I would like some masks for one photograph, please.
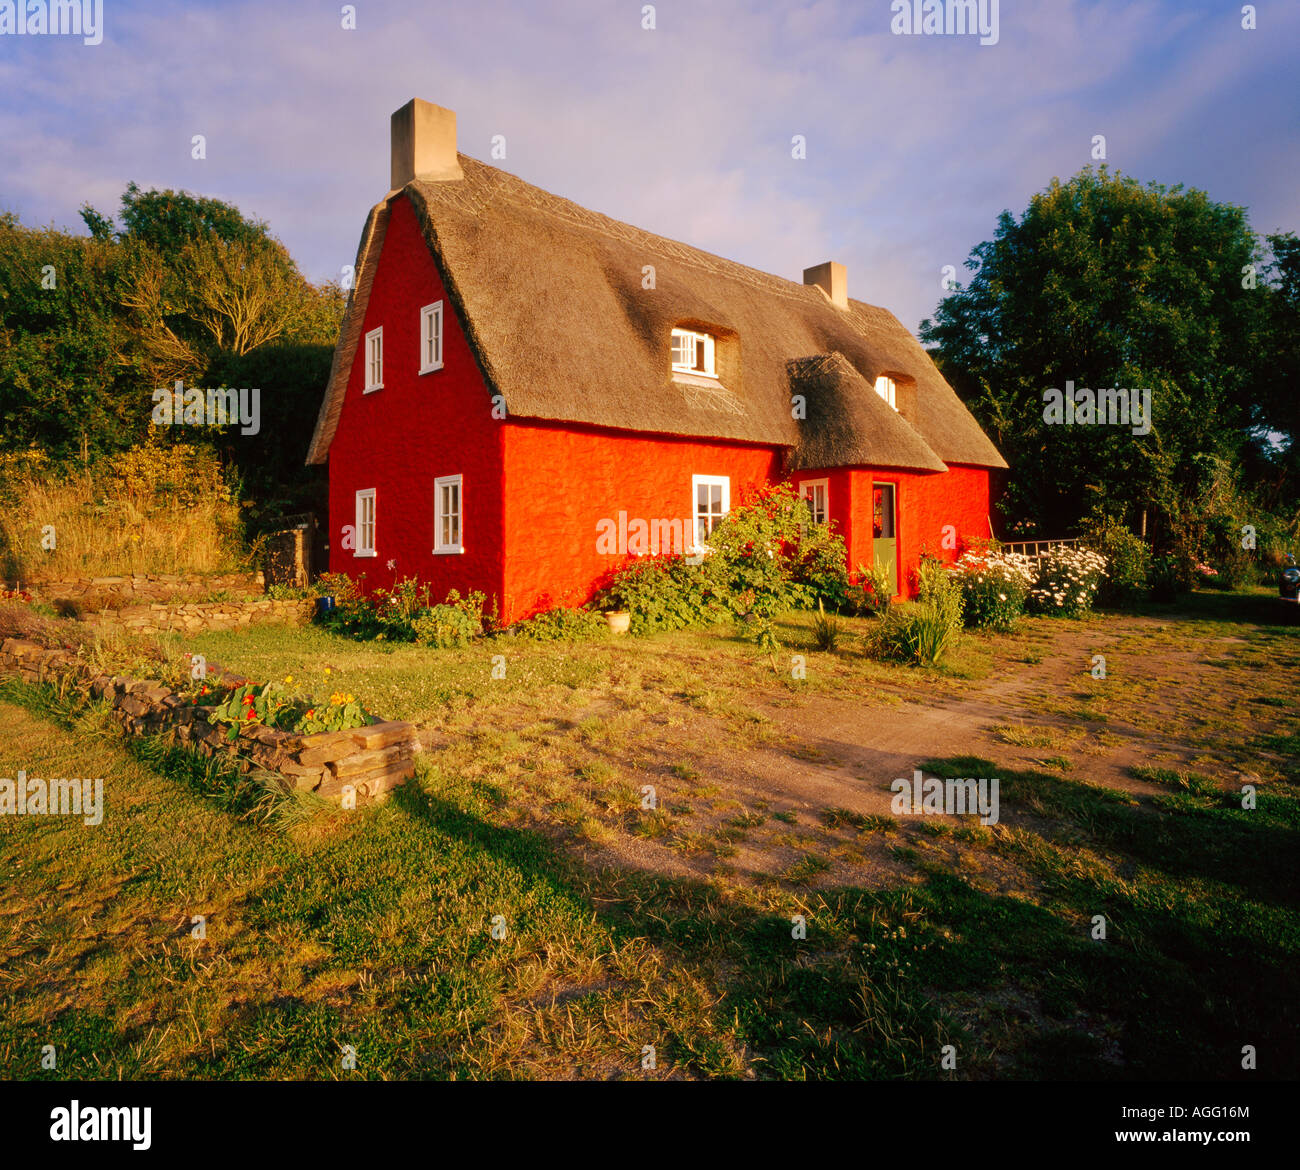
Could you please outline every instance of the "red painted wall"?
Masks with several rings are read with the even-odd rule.
[[[329,455],[330,499],[330,569],[354,576],[365,575],[364,587],[389,586],[397,579],[413,575],[428,583],[437,601],[450,589],[483,591],[489,598],[503,598],[502,422],[492,419],[490,398],[409,203],[404,197],[394,201],[339,424]],[[463,554],[434,555],[434,480],[441,475],[463,475]],[[342,547],[342,526],[354,524],[356,490],[376,488],[376,557],[360,557]],[[443,300],[443,369],[419,375],[419,319],[421,306]],[[383,325],[384,387],[364,394],[364,333]]]
[[[505,591],[514,611],[503,609],[503,617],[517,619],[556,605],[577,605],[589,599],[598,580],[632,558],[622,553],[608,554],[596,551],[600,521],[618,522],[621,511],[631,520],[688,519],[693,516],[692,475],[729,476],[732,507],[743,501],[746,493],[778,476],[781,461],[773,449],[741,444],[647,436],[551,423],[514,421],[505,426]]]

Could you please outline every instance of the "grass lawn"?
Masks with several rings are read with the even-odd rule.
[[[107,735],[105,714],[14,683],[0,688],[0,775],[104,776],[107,814],[98,828],[74,818],[0,818],[0,1058],[9,1077],[337,1077],[1180,1078],[1295,1077],[1300,1068],[1297,980],[1300,814],[1297,627],[1260,594],[1199,594],[1183,605],[1074,621],[1029,620],[1014,634],[967,638],[945,669],[885,667],[859,653],[866,624],[852,623],[837,653],[815,652],[807,619],[789,619],[776,669],[728,629],[595,644],[485,642],[460,652],[353,643],[309,628],[204,635],[177,647],[257,677],[294,676],[348,688],[380,714],[418,721],[426,744],[416,779],[383,805],[353,812],[268,795],[197,767],[189,757]],[[1000,777],[1002,820],[890,815],[889,783],[910,761],[930,775]],[[1258,1048],[1259,1073],[1240,1070],[1245,1044]],[[44,1044],[56,1046],[58,1070],[39,1069]],[[1256,785],[1257,807],[1242,809],[1241,783]],[[1107,656],[1107,679],[1090,676],[1094,653]],[[206,917],[206,939],[191,937],[193,915]]]

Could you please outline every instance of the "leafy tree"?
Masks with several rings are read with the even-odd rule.
[[[1244,270],[1262,258],[1242,208],[1213,202],[1202,192],[1139,182],[1091,168],[1034,196],[1019,219],[1003,211],[993,239],[975,247],[965,266],[974,273],[969,285],[949,294],[920,331],[946,375],[993,437],[1012,467],[1002,507],[1013,527],[1064,536],[1099,502],[1135,521],[1143,510],[1163,535],[1204,489],[1205,466],[1193,457],[1203,454],[1234,461],[1249,440],[1261,342],[1268,335],[1267,295],[1245,286]],[[1150,389],[1153,419],[1149,435],[1134,435],[1130,426],[1052,425],[1044,420],[1044,391],[1068,387]]]

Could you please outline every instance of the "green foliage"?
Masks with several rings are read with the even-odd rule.
[[[455,648],[467,645],[472,638],[481,632],[481,622],[461,605],[440,603],[421,610],[410,620],[416,643],[437,648]]]
[[[669,556],[635,561],[617,571],[601,603],[629,610],[634,634],[712,623],[729,616],[742,625],[747,636],[769,653],[779,646],[772,625],[777,614],[792,608],[809,608],[819,601],[838,609],[847,605],[854,592],[844,568],[846,557],[843,541],[825,525],[811,522],[806,502],[786,483],[762,489],[729,513],[708,538],[709,551],[698,566],[681,557]]]
[[[818,650],[832,652],[836,649],[840,637],[843,632],[843,624],[835,615],[826,615],[823,604],[819,599],[818,606],[818,614],[813,623],[814,644]]]
[[[932,593],[933,600],[902,603],[891,607],[883,613],[873,641],[873,653],[886,660],[919,665],[937,665],[958,639],[961,626],[959,593]],[[952,604],[955,596],[958,604]]]
[[[399,579],[391,589],[377,589],[367,595],[360,583],[343,574],[325,574],[316,582],[317,595],[334,597],[334,607],[318,614],[316,620],[327,629],[360,640],[411,642],[441,648],[461,646],[482,632],[486,595],[476,591],[462,597],[456,589],[449,591],[443,603],[431,604],[428,586],[411,577]]]
[[[13,450],[35,444],[61,462],[87,463],[142,443],[151,430],[152,392],[179,379],[187,386],[259,389],[262,426],[255,436],[227,426],[166,428],[167,438],[210,443],[241,472],[249,493],[258,500],[251,527],[262,532],[289,513],[326,509],[322,473],[302,466],[343,310],[344,294],[335,284],[314,285],[305,280],[284,248],[259,221],[247,219],[234,206],[180,191],[142,191],[133,183],[122,198],[123,231],[89,205],[81,210],[90,238],[54,229],[27,230],[12,214],[0,215],[0,448]]]
[[[608,623],[602,613],[583,608],[571,609],[561,607],[540,613],[511,627],[511,633],[515,636],[535,641],[547,641],[564,640],[568,641],[601,639],[611,636]]]
[[[691,565],[684,557],[666,555],[635,560],[616,572],[613,585],[600,596],[602,606],[629,611],[630,617],[630,633],[641,634],[674,630],[720,621],[726,614],[712,575],[704,565]]]
[[[960,583],[944,562],[924,552],[920,558],[915,574],[917,586],[917,601],[934,609],[941,623],[949,623],[957,630],[961,629],[963,618],[963,597]]]
[[[209,722],[229,725],[228,739],[233,742],[238,738],[241,727],[261,726],[304,734],[342,730],[364,726],[374,721],[373,716],[349,693],[335,693],[328,703],[319,704],[288,689],[286,684],[246,684],[223,694],[213,692],[204,685],[191,701],[206,708]]]
[[[1086,519],[1084,531],[1088,544],[1107,559],[1106,574],[1099,583],[1097,601],[1101,604],[1120,606],[1132,605],[1146,597],[1151,569],[1151,551],[1148,545],[1115,516],[1098,509]]]
[[[1019,219],[1004,211],[992,240],[976,245],[966,266],[974,272],[969,285],[947,296],[920,331],[923,340],[938,347],[941,367],[1012,465],[1003,508],[1011,521],[1027,521],[1034,531],[1061,536],[1073,531],[1097,494],[1131,512],[1147,507],[1158,544],[1165,541],[1175,513],[1195,495],[1194,455],[1213,454],[1232,459],[1247,441],[1246,426],[1267,421],[1255,407],[1261,376],[1259,339],[1269,331],[1270,288],[1243,289],[1242,270],[1260,261],[1260,249],[1242,208],[1213,202],[1201,191],[1139,182],[1091,168],[1034,196]],[[1043,391],[1069,382],[1080,388],[1151,388],[1154,425],[1151,434],[1137,437],[1121,426],[1049,425],[1043,421]],[[1273,249],[1287,273],[1296,265],[1293,251]]]

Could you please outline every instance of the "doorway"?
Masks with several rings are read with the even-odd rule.
[[[894,484],[875,482],[872,486],[873,512],[873,550],[875,567],[884,571],[891,585],[891,597],[899,593],[898,578],[896,525],[896,488]]]

